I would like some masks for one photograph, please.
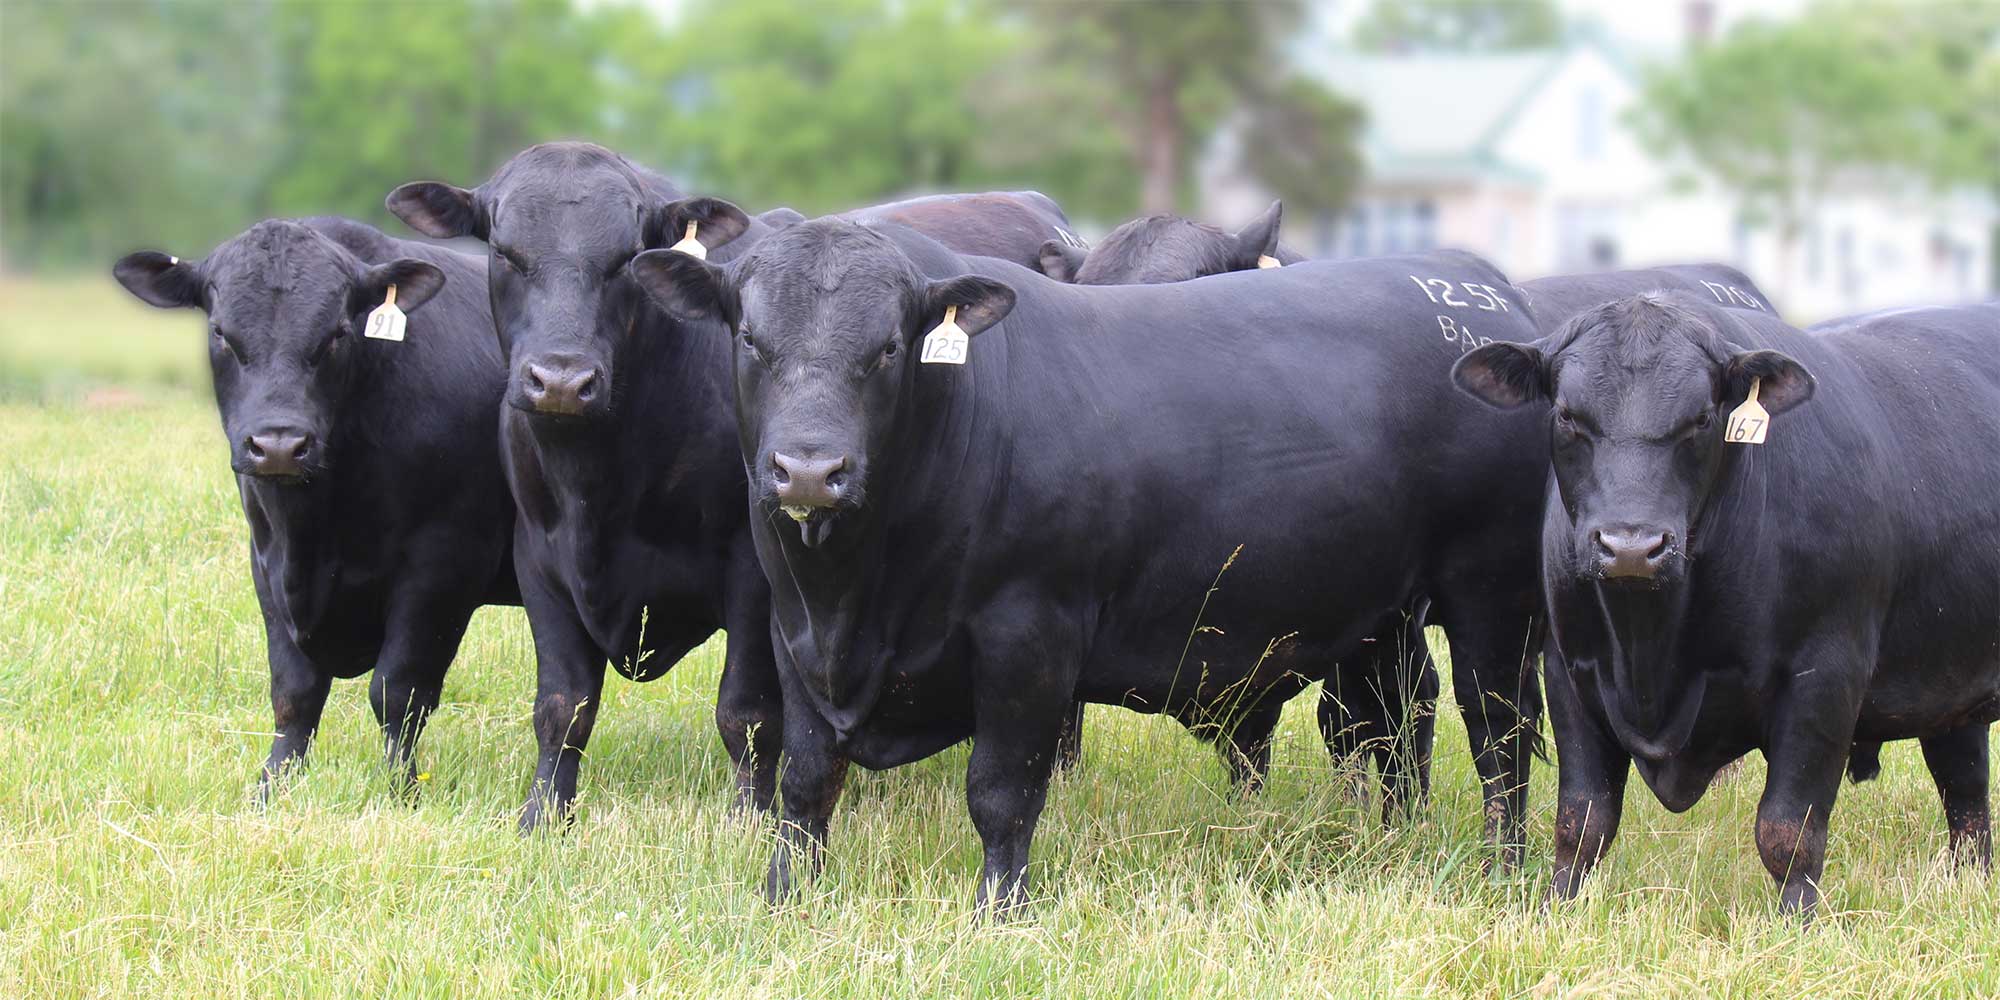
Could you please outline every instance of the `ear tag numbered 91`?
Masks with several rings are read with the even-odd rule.
[[[920,355],[920,362],[962,365],[968,361],[969,336],[955,323],[957,306],[948,306],[943,321],[925,336]]]
[[[1257,259],[1256,264],[1259,269],[1281,268],[1282,264],[1276,257],[1266,254],[1262,254]]]
[[[1730,443],[1760,445],[1765,442],[1769,424],[1769,415],[1758,401],[1761,378],[1754,378],[1745,402],[1732,411],[1726,424],[1725,439]]]
[[[365,325],[366,338],[400,342],[404,341],[407,319],[406,314],[396,305],[397,287],[393,284],[388,286],[384,302],[370,313]]]
[[[708,253],[705,247],[696,237],[698,222],[690,221],[687,225],[684,238],[668,249],[678,251],[704,261]]]

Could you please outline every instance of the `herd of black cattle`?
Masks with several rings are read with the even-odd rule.
[[[1023,901],[1030,843],[1054,768],[1076,762],[1084,702],[1168,714],[1219,745],[1245,791],[1262,781],[1281,705],[1321,680],[1320,726],[1335,757],[1375,764],[1386,819],[1426,793],[1437,677],[1421,629],[1442,626],[1498,864],[1518,864],[1544,688],[1559,760],[1553,893],[1571,896],[1616,835],[1631,766],[1669,810],[1692,807],[1722,767],[1755,749],[1769,762],[1754,840],[1789,909],[1814,908],[1841,774],[1872,777],[1879,741],[1916,738],[1938,787],[1955,855],[1989,865],[1988,725],[2000,717],[2000,304],[1896,310],[1794,330],[1743,274],[1712,264],[1523,282],[1462,251],[1309,263],[1279,246],[1277,208],[1238,234],[1166,216],[1133,221],[1087,249],[1054,203],[1033,192],[935,196],[811,220],[693,196],[602,147],[562,142],[524,150],[478,188],[406,183],[386,204],[422,235],[485,241],[484,258],[332,218],[262,221],[198,261],[141,251],[117,262],[116,278],[148,304],[204,310],[217,399],[252,540],[252,573],[266,626],[275,730],[264,785],[307,752],[333,678],[365,674],[392,764],[404,770],[475,607],[524,604],[536,645],[538,762],[521,827],[566,819],[609,664],[636,681],[659,675],[719,629],[729,634],[715,713],[743,809],[783,808],[765,891],[776,901],[817,867],[849,763],[888,769],[972,738],[967,804],[986,851],[979,900],[1002,909]]]

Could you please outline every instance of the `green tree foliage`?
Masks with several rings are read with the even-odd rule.
[[[696,189],[735,198],[754,209],[786,204],[816,214],[920,190],[1031,186],[1051,194],[1080,216],[1111,221],[1135,209],[1138,171],[1151,208],[1170,208],[1185,191],[1190,164],[1225,121],[1252,135],[1245,163],[1288,199],[1310,208],[1343,200],[1356,172],[1353,108],[1288,74],[1280,48],[1302,22],[1301,2],[1041,5],[1016,10],[988,0],[692,0],[665,6],[630,0],[424,0],[420,2],[324,2],[317,0],[8,0],[0,19],[0,262],[9,267],[99,265],[138,244],[194,253],[265,215],[345,214],[399,229],[380,204],[394,185],[417,177],[475,183],[522,146],[556,137],[602,141]]]
[[[1265,181],[1304,199],[1316,191],[1337,192],[1329,201],[1343,199],[1355,180],[1359,162],[1352,153],[1360,115],[1326,90],[1293,75],[1283,47],[1304,27],[1306,8],[1297,0],[1270,0],[1251,4],[1217,2],[1050,4],[1030,5],[1027,20],[1035,39],[1025,78],[1059,80],[1061,92],[1036,88],[1041,121],[1077,115],[1090,127],[1112,126],[1126,153],[1126,169],[1138,172],[1138,209],[1147,212],[1172,212],[1186,197],[1191,166],[1220,125],[1235,124],[1260,137],[1263,145],[1243,166],[1274,171]],[[1093,204],[1092,208],[1129,212],[1127,205]],[[1317,184],[1301,185],[1298,181],[1316,172]]]
[[[1456,52],[1505,50],[1544,47],[1556,44],[1562,36],[1562,21],[1553,0],[1377,0],[1354,26],[1352,41],[1357,48],[1372,51],[1411,52]]]
[[[2000,183],[2000,116],[1991,97],[2000,91],[1980,89],[1996,57],[1992,47],[2000,27],[2000,8],[1983,5],[1922,5],[1908,9],[1867,3],[1824,3],[1789,22],[1748,22],[1648,81],[1636,119],[1642,133],[1658,151],[1677,154],[1736,192],[1748,214],[1773,224],[1781,241],[1795,240],[1812,207],[1838,180],[1893,173],[1945,182]]]
[[[278,10],[277,26],[287,68],[283,76],[285,140],[270,181],[269,208],[276,214],[312,214],[331,209],[385,223],[381,200],[396,185],[419,176],[475,184],[525,144],[567,136],[592,137],[601,131],[597,110],[603,101],[595,21],[578,15],[567,0],[431,0],[425,3],[287,3]]]
[[[817,214],[908,191],[960,187],[979,175],[973,149],[980,127],[967,101],[968,94],[1015,40],[953,0],[822,0],[805,8],[788,0],[710,0],[689,3],[663,43],[643,31],[613,32],[617,63],[635,84],[617,95],[619,147],[683,180],[754,205],[787,204]]]

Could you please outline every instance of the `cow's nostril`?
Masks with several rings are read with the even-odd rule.
[[[599,381],[597,374],[593,372],[584,376],[578,385],[576,392],[579,399],[586,400],[594,396]]]
[[[297,444],[293,450],[293,459],[302,461],[307,457],[314,443],[314,438],[310,435],[306,435]]]
[[[1657,543],[1647,552],[1647,559],[1659,559],[1671,544],[1673,539],[1672,533],[1668,532],[1659,536]]]
[[[1592,540],[1604,555],[1614,555],[1616,554],[1611,545],[1607,543],[1603,536],[1601,531],[1593,529],[1591,533]]]
[[[252,459],[261,460],[264,456],[264,452],[254,436],[247,436],[244,442],[244,447],[246,452]]]

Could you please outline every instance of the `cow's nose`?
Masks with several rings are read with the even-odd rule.
[[[780,452],[773,452],[771,457],[773,468],[772,472],[780,505],[790,507],[824,507],[834,505],[845,481],[846,456],[824,459],[806,459],[793,457]]]
[[[598,397],[603,379],[598,367],[577,360],[551,359],[527,363],[522,372],[522,393],[536,412],[563,415],[575,415],[584,412]]]
[[[1599,564],[1604,578],[1652,579],[1656,576],[1673,539],[1671,532],[1627,526],[1617,526],[1593,530],[1592,537],[1599,551]]]
[[[253,475],[264,477],[296,477],[302,475],[315,443],[313,435],[307,432],[288,430],[270,430],[249,435],[244,442],[244,452]]]

